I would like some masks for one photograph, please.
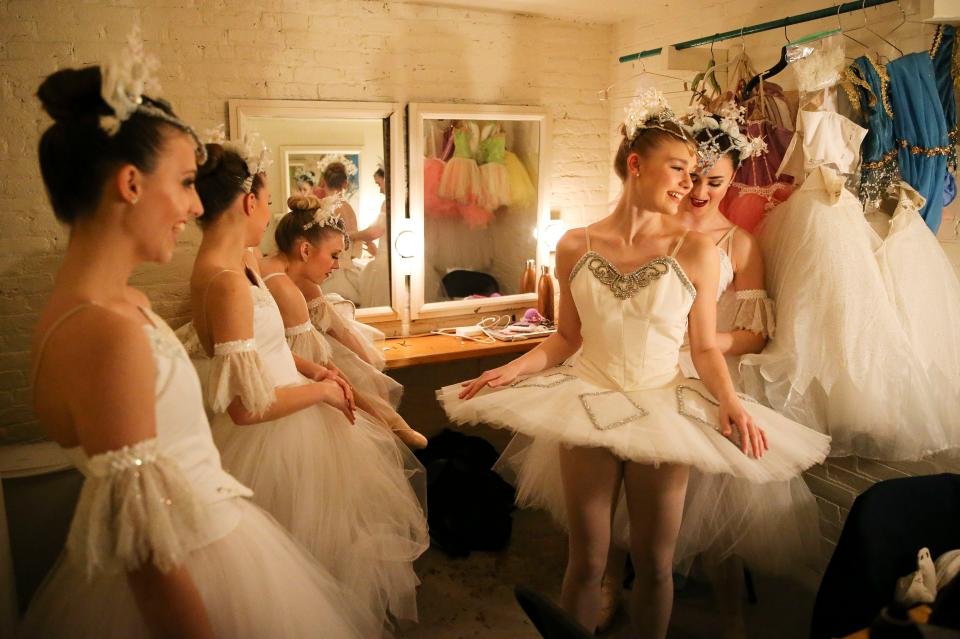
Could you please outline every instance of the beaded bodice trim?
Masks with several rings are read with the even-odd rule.
[[[572,282],[584,265],[600,282],[609,288],[618,299],[629,299],[640,291],[672,270],[692,298],[696,299],[696,290],[675,258],[668,256],[654,258],[629,273],[624,274],[604,256],[592,250],[586,252],[576,264],[570,274],[569,281]]]

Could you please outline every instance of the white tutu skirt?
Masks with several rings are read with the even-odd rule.
[[[823,461],[829,449],[829,438],[793,422],[754,401],[744,400],[745,407],[765,431],[771,448],[759,459],[747,456],[716,429],[718,407],[701,381],[679,377],[664,387],[635,391],[611,391],[573,375],[569,366],[561,366],[524,380],[514,386],[496,390],[486,389],[468,401],[458,399],[460,384],[438,390],[438,398],[452,421],[463,423],[485,423],[519,432],[498,461],[497,470],[517,487],[517,504],[546,509],[565,527],[567,518],[558,459],[559,446],[605,447],[621,459],[645,464],[678,463],[692,466],[684,519],[675,556],[680,569],[696,555],[706,551],[720,558],[736,553],[760,571],[787,573],[799,563],[813,563],[818,551],[818,514],[815,501],[800,476],[803,470]],[[615,541],[625,546],[629,535],[625,509],[619,509],[614,531]]]
[[[429,546],[425,510],[425,472],[414,456],[389,432],[358,411],[356,424],[351,425],[340,412],[326,405],[316,405],[275,421],[255,425],[235,426],[226,414],[216,415],[212,424],[214,440],[220,450],[224,468],[255,492],[253,500],[270,513],[344,585],[351,597],[384,622],[388,612],[395,618],[417,620],[415,587],[420,583],[411,564]]]
[[[379,636],[378,621],[355,603],[335,580],[310,557],[266,514],[246,500],[237,499],[243,513],[239,525],[227,535],[189,555],[186,566],[201,596],[216,637],[224,639],[299,638],[318,637],[364,639]],[[88,581],[82,568],[62,556],[35,596],[19,630],[20,637],[51,639],[154,638],[145,624],[124,573],[104,574]]]

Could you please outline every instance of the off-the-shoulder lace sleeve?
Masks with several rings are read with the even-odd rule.
[[[207,356],[202,346],[192,321],[186,323],[175,331],[175,334],[183,345],[189,357],[197,359],[205,359]]]
[[[345,344],[353,350],[362,350],[355,353],[380,371],[384,368],[385,360],[382,350],[375,345],[374,341],[378,339],[384,339],[384,334],[377,329],[357,321],[345,318],[337,311],[328,305],[326,314],[328,329],[334,336],[338,336],[341,342],[346,342],[343,336],[350,336],[350,343]]]
[[[211,362],[207,387],[207,402],[213,412],[218,413],[225,412],[235,397],[239,396],[246,409],[256,415],[262,415],[275,400],[275,386],[270,376],[265,368],[255,347],[255,342],[253,338],[245,340],[237,340],[215,344],[213,357]]]
[[[312,300],[308,303],[308,307],[311,321],[318,331],[324,334],[328,332],[330,328],[331,316],[333,311],[321,296]]]
[[[747,330],[766,337],[772,337],[775,333],[775,305],[773,300],[769,298],[766,291],[762,289],[751,289],[747,290],[737,291],[736,296],[737,303],[734,324],[735,328]]]
[[[192,488],[176,463],[159,452],[157,439],[153,438],[116,450],[94,456],[88,460],[88,476],[83,486],[67,540],[67,550],[71,560],[79,562],[89,578],[101,572],[131,571],[151,563],[164,573],[181,563],[189,552],[201,543],[200,525],[202,508]]]
[[[325,338],[310,321],[285,329],[285,333],[288,344],[293,354],[321,365],[326,365],[331,357],[330,347]]]

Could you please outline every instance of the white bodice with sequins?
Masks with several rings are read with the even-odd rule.
[[[664,386],[676,378],[679,372],[678,357],[687,327],[687,317],[696,295],[695,289],[674,257],[667,256],[655,258],[628,274],[622,274],[606,258],[594,251],[587,251],[571,271],[570,282],[571,294],[581,320],[582,352],[573,365],[580,376],[598,386],[620,390],[640,390]]]
[[[231,499],[236,497],[252,495],[252,491],[223,470],[219,453],[212,440],[210,428],[203,406],[201,387],[192,363],[180,342],[170,329],[161,319],[146,310],[154,325],[143,326],[150,340],[156,371],[155,389],[156,445],[154,452],[176,462],[203,508],[201,526],[203,542],[208,543],[229,533],[240,519],[240,509]],[[106,458],[101,454],[91,460],[80,446],[64,450],[81,472],[88,478],[102,476],[106,470],[100,467]],[[139,460],[127,457],[135,454],[136,446],[118,455],[112,455],[111,463],[116,464],[121,460],[136,464]]]

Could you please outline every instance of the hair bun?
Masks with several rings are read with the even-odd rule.
[[[94,120],[102,115],[112,115],[112,110],[101,97],[101,71],[99,67],[94,66],[81,69],[64,69],[56,72],[47,77],[38,88],[37,95],[45,111],[57,122],[70,121]]]
[[[198,167],[198,175],[203,176],[209,175],[216,172],[224,162],[225,150],[220,144],[214,143],[207,143],[205,146],[207,154],[206,160],[202,165]]]
[[[314,195],[308,195],[296,194],[289,197],[287,201],[287,205],[292,212],[312,212],[322,207],[322,201]]]

